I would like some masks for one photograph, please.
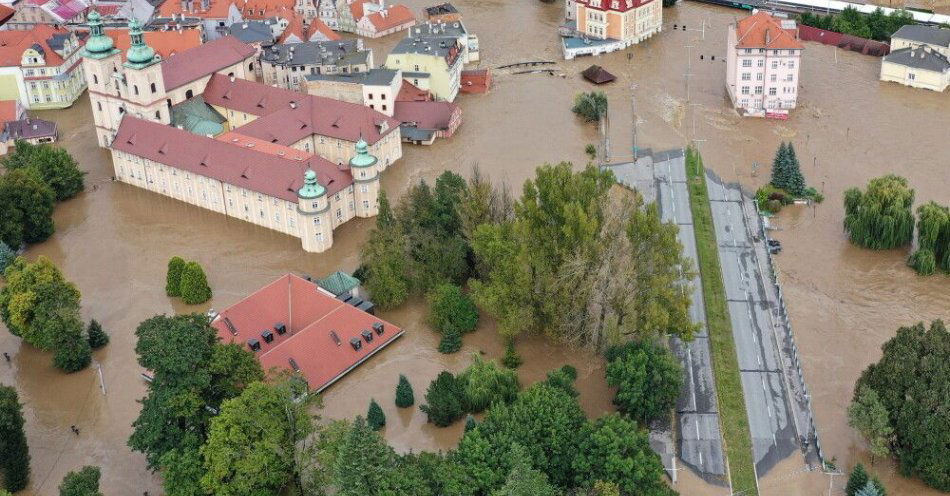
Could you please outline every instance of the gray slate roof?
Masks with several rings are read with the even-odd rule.
[[[447,58],[450,50],[457,42],[456,37],[444,36],[422,37],[424,38],[408,37],[403,39],[392,49],[391,54],[424,54],[438,56]]]
[[[950,70],[950,62],[946,57],[939,53],[929,49],[919,48],[904,48],[892,52],[888,55],[884,57],[884,61],[918,69],[927,70],[937,72],[942,72]]]
[[[246,43],[269,42],[274,42],[273,32],[269,26],[275,22],[271,20],[258,21],[260,20],[248,20],[248,21],[231,24],[229,28],[230,33],[241,41]]]
[[[263,51],[262,60],[275,65],[297,66],[312,65],[351,65],[366,64],[370,52],[366,50],[359,50],[357,40],[344,40],[342,41],[320,41],[286,44],[277,44]]]
[[[434,36],[438,37],[443,36],[461,37],[467,34],[467,30],[461,22],[445,23],[436,23],[426,22],[414,26],[409,29],[409,38],[421,37],[426,38]]]
[[[329,81],[342,82],[372,86],[389,86],[395,78],[398,71],[381,68],[375,68],[365,72],[342,74],[315,74],[304,76],[308,81]]]
[[[916,42],[930,44],[943,47],[950,47],[950,30],[932,26],[914,25],[905,25],[892,35],[892,39],[896,38],[910,40]]]
[[[428,15],[454,14],[459,12],[451,3],[444,3],[439,5],[428,7],[425,10]]]

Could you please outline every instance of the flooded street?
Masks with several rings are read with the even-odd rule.
[[[638,47],[599,58],[562,62],[556,32],[564,6],[529,0],[462,0],[453,2],[463,13],[467,28],[480,37],[482,68],[529,60],[552,60],[567,77],[497,73],[490,94],[460,96],[464,122],[453,138],[426,147],[405,145],[403,158],[387,171],[382,183],[389,195],[398,196],[419,179],[432,180],[445,169],[465,174],[475,162],[495,180],[507,182],[516,193],[539,164],[564,160],[585,164],[584,145],[598,142],[597,128],[576,119],[569,109],[575,93],[592,89],[577,74],[592,63],[600,64],[619,78],[609,86],[612,155],[619,161],[631,153],[630,85],[636,83],[639,144],[656,150],[681,146],[695,138],[707,164],[721,176],[753,188],[767,181],[773,153],[782,139],[794,142],[807,181],[825,193],[827,201],[816,208],[787,208],[775,222],[785,250],[776,259],[824,451],[846,469],[867,458],[860,437],[847,426],[845,410],[859,372],[880,356],[880,345],[902,325],[939,318],[950,319],[950,277],[919,278],[904,265],[905,251],[873,252],[851,247],[841,230],[843,190],[892,171],[908,178],[920,203],[933,199],[947,204],[950,179],[950,145],[946,139],[950,102],[947,95],[877,82],[880,60],[808,42],[803,59],[800,105],[789,121],[740,120],[727,106],[724,88],[726,26],[742,12],[687,2],[664,11],[665,32]],[[145,389],[134,354],[134,329],[140,321],[155,314],[222,309],[290,270],[321,276],[338,269],[353,270],[373,220],[354,220],[337,229],[333,249],[320,255],[302,252],[299,240],[109,180],[113,173],[108,153],[96,147],[87,98],[65,111],[36,113],[59,124],[61,142],[88,172],[86,192],[56,208],[56,235],[26,252],[29,257],[48,255],[82,291],[83,317],[100,319],[113,341],[94,357],[102,365],[103,395],[95,366],[70,376],[52,369],[50,355],[19,344],[21,340],[0,329],[0,349],[14,356],[11,364],[0,363],[0,382],[17,385],[25,410],[32,463],[32,484],[26,495],[54,495],[65,472],[90,464],[102,466],[102,491],[108,495],[160,494],[160,479],[145,468],[145,459],[125,445]],[[427,385],[443,368],[459,371],[469,364],[469,351],[496,358],[504,352],[489,319],[464,339],[463,352],[445,356],[436,351],[438,337],[425,324],[424,306],[417,300],[381,316],[407,329],[405,336],[331,388],[324,397],[323,417],[343,418],[365,413],[370,397],[377,399],[387,414],[386,438],[400,451],[451,449],[461,435],[462,422],[443,430],[427,424],[418,408],[397,411],[392,400],[399,372],[408,375],[420,405]],[[600,358],[529,337],[517,343],[526,363],[518,371],[524,385],[542,379],[547,371],[568,362],[578,368],[582,406],[591,417],[613,410]],[[173,302],[164,295],[165,263],[175,254],[202,263],[215,294],[209,305],[189,307]],[[762,495],[816,495],[828,490],[828,477],[804,473],[797,452],[761,479]],[[897,475],[893,465],[879,461],[872,467],[894,495],[938,493]],[[685,495],[725,495],[729,490],[705,484],[693,474],[681,472],[677,488]],[[368,42],[380,63],[400,34]],[[432,1],[407,0],[415,13]],[[672,31],[672,24],[687,24],[691,31]],[[78,437],[69,432],[70,424],[82,429]],[[705,41],[697,30],[706,21]],[[686,72],[691,73],[687,103]]]

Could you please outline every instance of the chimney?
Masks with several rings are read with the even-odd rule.
[[[231,83],[234,83],[236,79],[236,76],[232,74],[232,75],[229,76],[229,79]]]

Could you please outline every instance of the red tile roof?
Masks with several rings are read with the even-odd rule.
[[[602,11],[625,12],[649,3],[655,0],[577,0],[577,3],[584,5],[588,8]]]
[[[364,9],[364,4],[378,4],[378,2],[373,0],[356,0],[349,4],[349,6],[353,19],[357,22],[362,19],[365,14]]]
[[[215,137],[216,140],[227,142],[233,145],[248,148],[252,148],[256,151],[278,156],[292,160],[301,160],[306,161],[315,155],[302,150],[277,144],[244,135],[231,131]]]
[[[200,31],[195,29],[187,30],[151,31],[144,31],[144,42],[165,59],[189,49],[202,45]],[[121,51],[123,59],[130,45],[130,38],[128,29],[106,30],[106,34],[114,40],[115,47]]]
[[[59,66],[64,62],[63,58],[50,47],[47,41],[55,35],[68,35],[70,31],[45,24],[39,24],[28,30],[0,30],[0,67],[20,66],[23,52],[34,44],[40,45],[44,52],[46,66]]]
[[[359,104],[345,102],[265,85],[237,78],[233,81],[224,75],[216,74],[210,80],[203,95],[206,103],[262,117],[234,130],[240,134],[287,146],[292,145],[304,138],[315,134],[355,142],[361,137],[372,145],[400,126],[399,121]],[[380,127],[384,122],[387,128],[383,132]]]
[[[0,25],[3,25],[7,21],[15,14],[15,10],[5,5],[0,4]]]
[[[461,73],[460,90],[464,93],[487,93],[491,85],[492,76],[489,69],[475,69],[473,70],[463,70]]]
[[[19,100],[2,100],[0,103],[0,124],[12,121],[18,120],[21,116],[22,107],[19,106]]]
[[[279,12],[293,11],[295,0],[246,0],[243,4],[237,3],[244,19],[262,20],[275,15]]]
[[[396,98],[396,101],[426,101],[434,99],[428,90],[424,90],[417,87],[405,79],[402,82],[401,86]]]
[[[212,324],[223,342],[232,342],[247,346],[248,339],[256,339],[262,348],[255,353],[265,370],[275,367],[283,369],[296,369],[306,378],[311,391],[318,392],[324,389],[371,356],[398,338],[404,331],[392,324],[341,301],[318,288],[316,284],[288,273],[221,312]],[[265,342],[260,333],[265,330],[271,330],[274,338],[271,343]],[[286,334],[280,335],[273,329],[278,322],[284,324],[287,330]],[[352,338],[360,339],[362,346],[358,352],[349,344]],[[374,323],[383,324],[383,335],[376,334],[373,330]],[[368,342],[360,335],[363,330],[372,332],[372,341]],[[231,332],[224,319],[230,323],[236,334]],[[339,343],[332,338],[331,331],[339,338]]]
[[[317,173],[320,184],[325,186],[328,194],[334,194],[352,184],[352,177],[348,171],[342,171],[335,165],[320,157],[314,156],[306,160],[293,160],[231,143],[193,134],[187,131],[126,115],[121,122],[111,148],[199,175],[219,180],[236,186],[293,202],[297,202],[297,191],[303,184],[304,174],[309,167]]]
[[[311,22],[310,25],[305,27],[301,18],[296,14],[291,12],[292,16],[282,16],[288,19],[289,24],[277,39],[277,43],[287,43],[287,39],[292,35],[296,36],[300,42],[308,42],[318,32],[323,34],[328,41],[336,41],[342,39],[341,36],[332,30],[324,23],[315,17]]]
[[[458,106],[449,102],[421,101],[396,101],[394,109],[394,117],[403,123],[414,123],[416,128],[427,129],[445,130],[449,129],[453,114],[460,109]]]
[[[161,65],[163,79],[166,90],[171,90],[216,72],[251,57],[255,56],[257,50],[252,46],[244,43],[232,36],[226,36],[184,51],[163,61]]]
[[[158,9],[158,17],[171,17],[177,14],[182,14],[188,17],[195,17],[209,19],[224,19],[228,17],[228,12],[231,6],[235,2],[227,0],[210,0],[208,9],[201,9],[201,0],[191,0],[191,12],[183,7],[183,2],[179,0],[165,0]]]
[[[798,41],[796,29],[783,29],[778,19],[763,11],[760,11],[736,23],[737,48],[797,49],[802,49],[803,45]]]
[[[389,7],[383,11],[370,14],[367,18],[373,25],[377,32],[385,31],[403,25],[415,23],[415,18],[410,9],[406,5],[397,4]]]

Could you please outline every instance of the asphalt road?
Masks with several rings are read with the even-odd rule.
[[[676,452],[680,460],[706,481],[726,485],[725,468],[708,337],[704,328],[692,342],[686,343],[673,337],[670,342],[671,348],[683,366],[684,378],[682,391],[677,401],[676,440]],[[645,150],[636,164],[619,164],[611,167],[619,182],[640,192],[647,203],[657,201],[663,221],[676,223],[680,229],[679,239],[687,256],[696,261],[695,239],[686,183],[684,155],[681,150],[652,154]],[[692,302],[690,311],[693,322],[705,324],[705,312],[699,279],[693,282]]]

